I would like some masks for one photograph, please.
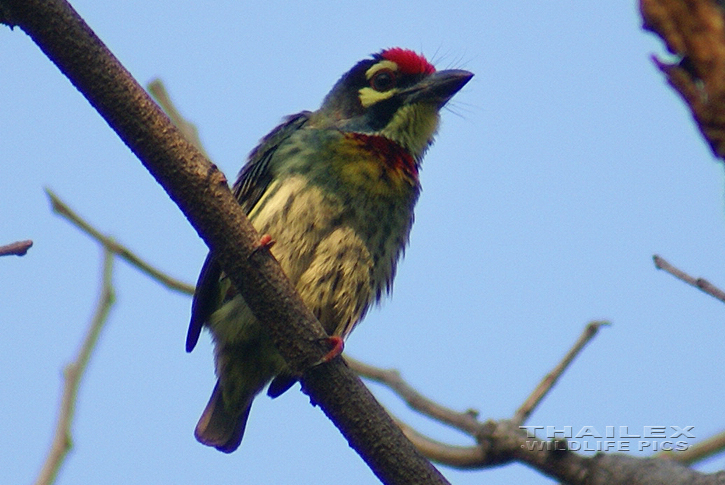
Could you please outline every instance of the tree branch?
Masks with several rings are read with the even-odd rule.
[[[327,351],[323,344],[326,334],[289,283],[279,265],[268,251],[257,251],[259,237],[230,191],[223,174],[189,143],[71,7],[61,0],[0,0],[0,22],[21,27],[82,93],[137,156],[180,208],[213,252],[259,321],[268,328],[280,352],[292,369],[300,373],[303,388],[342,432],[350,444],[384,483],[448,483],[436,469],[420,455],[370,393],[340,357],[325,365],[315,365]]]
[[[719,300],[725,303],[725,293],[708,281],[702,278],[695,278],[675,267],[663,258],[657,255],[653,255],[653,260],[656,268],[666,271],[675,277],[697,288]]]
[[[575,485],[600,485],[703,484],[720,484],[719,474],[701,474],[682,466],[674,466],[658,458],[668,458],[679,463],[690,463],[719,451],[717,447],[725,443],[725,437],[718,435],[695,446],[690,450],[647,458],[632,457],[622,454],[599,453],[593,457],[585,457],[570,450],[566,440],[543,441],[528,433],[521,425],[583,349],[607,322],[597,321],[588,324],[583,333],[557,366],[548,374],[510,420],[480,422],[475,411],[458,412],[445,407],[422,395],[403,380],[396,370],[379,369],[346,356],[349,365],[362,376],[387,386],[414,409],[430,417],[460,430],[475,439],[478,444],[470,446],[456,446],[440,442],[424,435],[400,420],[396,421],[410,441],[430,460],[460,469],[478,469],[501,465],[513,461],[524,463],[560,482]]]
[[[58,472],[72,446],[72,439],[71,428],[74,415],[76,399],[81,380],[101,332],[106,322],[115,298],[112,283],[113,255],[108,249],[104,248],[103,267],[101,281],[101,290],[94,314],[84,340],[75,359],[66,366],[63,373],[65,381],[61,400],[58,419],[52,444],[43,466],[36,480],[35,485],[48,485],[54,482]]]
[[[600,327],[609,322],[591,322],[562,360],[543,380],[510,420],[480,422],[475,411],[458,412],[438,404],[422,395],[403,380],[397,370],[383,370],[346,357],[350,367],[364,377],[383,384],[391,389],[412,408],[427,416],[460,430],[476,440],[479,444],[472,446],[455,446],[439,442],[420,433],[400,420],[395,419],[406,435],[425,456],[436,462],[463,469],[485,468],[516,460],[526,463],[555,478],[570,483],[584,483],[571,478],[579,476],[582,468],[591,466],[590,459],[568,452],[572,456],[565,460],[556,460],[557,466],[553,467],[548,456],[566,451],[566,441],[557,447],[529,436],[521,425],[587,344],[597,334]]]

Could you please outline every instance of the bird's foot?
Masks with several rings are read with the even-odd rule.
[[[265,249],[269,250],[276,242],[269,234],[265,234],[260,237],[256,247],[252,251],[249,256],[250,258],[256,253],[261,250]]]
[[[344,341],[342,337],[338,336],[329,336],[321,340],[325,341],[330,347],[330,350],[317,362],[313,366],[324,364],[329,362],[342,353],[344,348]]]

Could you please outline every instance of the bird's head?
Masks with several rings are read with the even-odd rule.
[[[351,70],[344,74],[325,98],[321,107],[313,116],[312,123],[319,126],[333,127],[342,131],[369,134],[385,137],[403,147],[419,161],[433,140],[439,124],[439,111],[474,75],[464,70],[451,70],[437,71],[425,57],[410,50],[398,48],[384,50],[368,59],[358,62]]]

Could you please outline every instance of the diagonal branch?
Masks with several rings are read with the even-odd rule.
[[[94,314],[84,340],[75,359],[64,368],[64,384],[57,424],[52,444],[43,466],[36,480],[35,485],[47,485],[53,483],[66,457],[72,446],[71,428],[73,420],[78,389],[90,358],[105,324],[115,299],[112,283],[113,255],[108,249],[104,248],[103,268],[101,282],[101,291]]]
[[[398,419],[396,421],[406,435],[425,456],[436,462],[463,469],[481,468],[500,465],[515,459],[538,467],[541,471],[559,479],[569,476],[576,476],[579,469],[589,463],[586,458],[574,459],[565,466],[552,468],[545,466],[547,459],[541,457],[559,450],[547,448],[546,443],[531,439],[520,426],[551,389],[577,356],[607,322],[597,321],[588,324],[581,336],[560,362],[542,381],[510,420],[481,422],[477,418],[478,413],[474,411],[458,412],[445,407],[424,396],[403,380],[398,371],[377,368],[345,356],[346,362],[362,377],[381,383],[391,389],[412,408],[429,417],[458,429],[472,437],[479,443],[475,446],[455,446],[437,441],[422,434]]]
[[[325,365],[314,365],[326,354],[324,330],[304,304],[269,251],[258,251],[258,235],[230,191],[223,174],[189,143],[66,1],[60,0],[0,0],[0,22],[18,26],[25,31],[89,101],[136,155],[178,206],[217,257],[222,267],[260,322],[268,328],[278,349],[292,370],[300,374],[303,388],[335,424],[380,480],[387,484],[421,483],[442,484],[449,483],[411,444],[355,374],[338,358]]]

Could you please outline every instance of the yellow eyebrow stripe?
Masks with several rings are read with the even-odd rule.
[[[397,71],[398,67],[396,63],[388,60],[382,60],[371,67],[366,71],[365,76],[366,74],[366,79],[370,80],[374,74],[383,69],[388,69],[392,71]]]

